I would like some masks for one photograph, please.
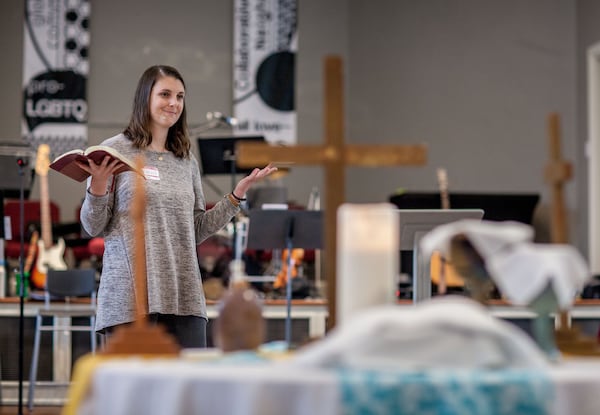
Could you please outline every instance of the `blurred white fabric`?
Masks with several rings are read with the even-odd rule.
[[[502,294],[512,303],[520,305],[529,305],[539,297],[547,287],[551,288],[557,303],[555,309],[568,309],[573,303],[577,294],[591,276],[588,266],[581,255],[574,247],[564,244],[536,244],[532,242],[533,230],[530,226],[513,221],[499,222],[463,220],[437,227],[422,238],[421,247],[424,257],[429,257],[434,251],[438,251],[450,260],[450,243],[453,237],[459,234],[465,235],[483,259],[487,271]]]
[[[529,336],[512,324],[492,316],[483,306],[468,298],[456,296],[434,298],[411,307],[383,306],[370,309],[346,323],[340,324],[324,339],[314,344],[309,344],[295,354],[288,364],[305,367],[330,367],[417,369],[438,368],[473,368],[546,367],[547,363],[544,355]]]
[[[456,235],[461,233],[465,235],[484,259],[502,251],[513,245],[525,242],[531,242],[534,236],[534,232],[531,226],[519,222],[511,221],[506,221],[500,222],[465,219],[436,227],[422,238],[420,244],[421,252],[424,258],[429,258],[434,251],[438,251],[444,256],[448,257],[450,253],[450,243],[452,238]]]
[[[177,414],[248,415],[330,415],[345,414],[339,383],[339,376],[335,371],[316,368],[294,368],[294,371],[286,370],[284,364],[248,365],[216,365],[192,363],[188,360],[124,359],[103,363],[94,373],[86,401],[78,407],[77,413],[81,415],[154,415]],[[551,415],[597,415],[600,404],[600,363],[597,358],[571,359],[559,364],[549,366],[547,374],[554,387],[554,392],[545,396],[553,402]],[[413,401],[398,399],[396,410],[385,414],[414,413]],[[497,383],[510,389],[511,380],[500,378]],[[430,385],[432,391],[441,385],[433,378]],[[410,389],[404,385],[398,392],[398,396]],[[456,403],[450,396],[445,408]],[[527,372],[540,373],[535,368]],[[456,389],[456,384],[447,385]]]
[[[500,290],[514,305],[526,305],[531,304],[549,284],[558,302],[558,309],[567,309],[571,307],[577,294],[581,291],[590,274],[586,263],[578,251],[570,245],[556,244],[522,244],[501,255],[492,256],[487,260],[486,265],[495,282]]]

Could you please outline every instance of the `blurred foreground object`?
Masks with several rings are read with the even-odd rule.
[[[437,250],[447,257],[468,282],[474,286],[477,299],[481,301],[485,300],[487,285],[493,282],[504,296],[513,304],[527,306],[537,313],[533,323],[534,337],[542,349],[552,358],[557,357],[559,353],[554,336],[554,329],[550,319],[551,314],[570,308],[578,294],[583,288],[590,275],[587,265],[577,250],[570,245],[562,244],[535,244],[531,242],[533,231],[529,226],[514,222],[482,222],[465,220],[438,227],[423,238],[422,245],[424,255]]]

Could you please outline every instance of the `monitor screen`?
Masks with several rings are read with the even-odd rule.
[[[232,161],[235,160],[235,146],[237,142],[242,141],[265,142],[264,136],[237,136],[235,137],[220,137],[206,138],[202,137],[197,139],[198,147],[200,155],[200,167],[203,175],[230,174],[234,173],[244,174],[248,174],[254,169],[250,168],[241,168],[236,164],[232,165]]]

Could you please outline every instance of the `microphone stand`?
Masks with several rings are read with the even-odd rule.
[[[208,120],[194,127],[189,130],[189,135],[199,135],[207,131],[220,127],[231,127],[235,124],[225,121],[221,113],[215,112],[209,112],[207,115]],[[235,188],[236,182],[236,158],[234,154],[227,151],[223,155],[223,160],[231,162],[231,192]],[[233,229],[233,233],[232,238],[233,242],[232,247],[232,259],[241,259],[241,252],[237,252],[237,220],[235,215],[232,219]],[[205,176],[203,176],[203,180],[215,191],[220,194],[223,194],[216,185]]]
[[[19,321],[19,364],[18,401],[18,415],[23,415],[23,391],[24,355],[23,351],[24,347],[24,303],[25,291],[24,268],[24,246],[25,242],[24,237],[24,168],[27,164],[27,160],[22,158],[17,158],[17,164],[19,169],[18,173],[20,177],[20,193],[19,200],[20,216],[19,220],[20,238],[19,276],[20,281],[18,282],[20,302]]]
[[[221,120],[215,119],[210,119],[212,120],[205,121],[191,128],[190,128],[188,132],[189,136],[193,136],[201,134],[205,132],[221,126],[223,124]]]
[[[223,158],[226,161],[230,161],[231,165],[231,188],[232,193],[235,188],[236,182],[236,155],[228,151],[225,151]],[[237,220],[236,215],[232,219],[233,229],[233,233],[232,237],[233,241],[232,252],[232,258],[241,260],[242,252],[238,252],[237,245]]]

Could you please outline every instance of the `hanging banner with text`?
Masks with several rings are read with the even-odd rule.
[[[24,26],[23,103],[22,136],[35,149],[41,143],[50,144],[52,155],[57,155],[65,151],[87,146],[87,120],[88,110],[86,96],[86,86],[89,69],[88,52],[90,39],[89,28],[90,0],[26,0],[26,9]]]
[[[296,144],[295,79],[295,60],[298,42],[297,23],[297,0],[234,0],[234,44],[233,73],[234,117],[239,121],[234,130],[236,135],[263,135],[269,143],[288,144]]]

